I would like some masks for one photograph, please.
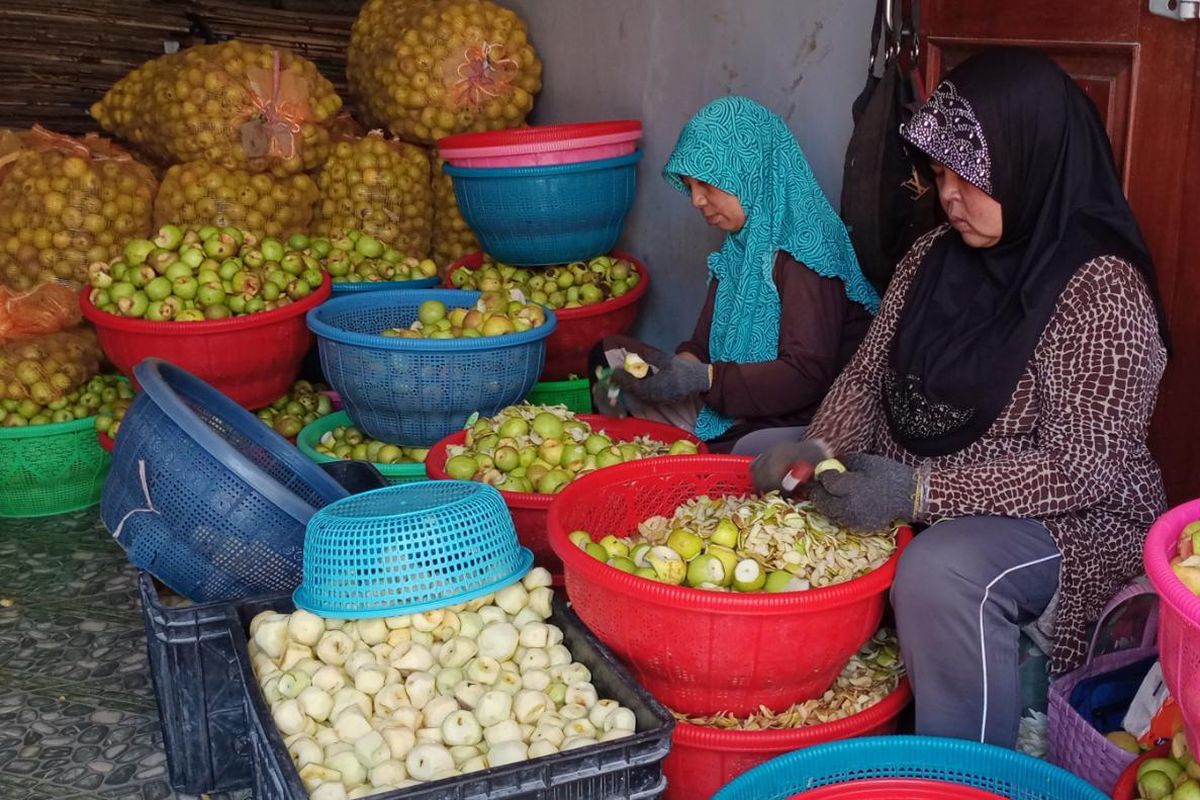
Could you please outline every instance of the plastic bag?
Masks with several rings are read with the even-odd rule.
[[[223,43],[193,47],[146,62],[115,84],[102,100],[92,106],[91,114],[104,128],[137,145],[161,163],[208,161],[230,168],[289,175],[318,168],[329,154],[329,126],[343,105],[332,84],[319,73],[313,63],[287,50],[233,40]]]
[[[46,335],[15,340],[0,346],[0,398],[15,400],[30,399],[43,406],[60,399],[70,393],[99,372],[102,354],[94,331],[85,326]]]
[[[42,282],[61,280],[86,283],[88,264],[107,260],[119,254],[126,240],[150,234],[151,208],[157,183],[148,168],[134,160],[128,152],[93,133],[77,139],[36,127],[21,138],[25,148],[19,151],[0,187],[0,284],[16,290],[27,290]]]
[[[468,254],[479,250],[480,246],[474,234],[462,216],[454,193],[452,179],[443,172],[444,160],[435,157],[433,162],[432,183],[433,204],[434,208],[431,240],[432,254],[439,267],[444,271],[450,264]]]
[[[348,229],[359,230],[392,246],[407,256],[425,258],[430,250],[433,210],[429,156],[423,148],[384,138],[381,132],[372,132],[368,136],[335,144],[332,154],[316,178],[321,197],[315,208],[313,230],[320,235],[335,236]]]
[[[319,195],[316,183],[306,173],[285,177],[231,169],[206,162],[194,162],[171,167],[164,177],[154,205],[154,220],[156,227],[170,223],[185,227],[232,226],[259,236],[283,237],[308,231],[312,220],[314,204]]]
[[[346,74],[368,117],[408,141],[432,144],[442,137],[458,132],[502,129],[520,125],[532,108],[534,95],[541,89],[542,64],[527,37],[527,29],[515,12],[486,0],[367,0],[352,27]]]
[[[70,287],[57,283],[45,283],[28,292],[16,293],[0,286],[0,343],[29,336],[54,333],[80,324],[82,317],[76,293]]]

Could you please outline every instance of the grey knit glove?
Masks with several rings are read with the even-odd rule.
[[[832,453],[826,444],[819,440],[804,440],[806,441],[786,442],[772,446],[755,458],[751,465],[751,472],[757,492],[766,492],[782,489],[782,480],[794,463],[805,462],[812,466],[830,457]]]
[[[682,356],[670,356],[660,350],[642,356],[654,369],[645,378],[637,379],[622,368],[614,369],[612,377],[624,390],[645,401],[654,402],[672,402],[707,391],[710,387],[708,365]]]
[[[820,473],[808,487],[807,496],[817,510],[832,520],[854,530],[880,530],[898,519],[909,519],[913,513],[916,475],[913,468],[885,457],[865,454],[850,454],[841,459],[847,470],[843,473],[830,470]]]

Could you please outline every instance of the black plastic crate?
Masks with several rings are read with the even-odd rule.
[[[653,698],[590,632],[566,604],[556,598],[551,621],[564,631],[564,643],[578,662],[587,665],[600,696],[614,699],[634,712],[639,730],[631,736],[594,746],[372,796],[381,800],[640,800],[662,797],[666,784],[661,765],[670,748],[674,721],[669,711]],[[255,680],[247,649],[246,631],[252,617],[268,607],[284,613],[294,610],[290,598],[278,598],[273,606],[261,601],[237,604],[231,611],[230,628],[234,630],[235,653],[241,662],[242,677],[238,684],[247,688],[245,695],[252,736],[251,745],[255,800],[307,800],[308,795]]]
[[[230,603],[211,603],[174,606],[163,603],[159,586],[147,572],[139,575],[139,590],[153,685],[156,693],[170,781],[176,791],[183,794],[201,794],[250,788],[253,784],[250,731],[240,664],[235,654],[230,621]],[[243,601],[240,605],[248,610],[270,608],[282,598]]]

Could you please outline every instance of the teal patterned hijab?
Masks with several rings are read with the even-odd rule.
[[[686,124],[662,173],[667,182],[683,193],[690,193],[682,177],[698,179],[737,196],[747,216],[743,229],[727,236],[721,248],[708,256],[709,276],[718,280],[709,346],[711,362],[753,363],[777,359],[781,303],[772,275],[776,255],[781,249],[822,276],[841,279],[848,298],[875,314],[880,299],[861,271],[845,227],[825,197],[790,129],[780,117],[754,100],[739,96],[726,96],[708,103]],[[705,440],[717,438],[735,422],[705,406],[697,422],[696,435]]]

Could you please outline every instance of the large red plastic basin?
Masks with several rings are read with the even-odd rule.
[[[592,305],[576,308],[555,310],[557,328],[547,340],[545,363],[542,380],[564,380],[572,375],[586,377],[589,355],[594,346],[604,338],[628,332],[636,321],[641,301],[648,289],[649,273],[644,263],[628,254],[615,250],[609,254],[614,258],[625,259],[634,265],[640,276],[638,284],[624,295]],[[482,265],[485,254],[476,251],[453,263],[446,271],[445,285],[452,288],[448,276],[461,265],[478,270]]]
[[[618,465],[580,477],[556,496],[548,515],[549,544],[563,561],[566,590],[574,609],[597,637],[619,655],[654,696],[669,707],[686,714],[751,713],[761,705],[778,709],[823,694],[852,656],[878,628],[899,555],[911,537],[910,529],[901,528],[895,553],[883,566],[865,576],[830,587],[783,593],[717,592],[663,584],[621,572],[587,555],[566,538],[572,530],[586,530],[597,540],[608,534],[628,537],[642,520],[660,514],[670,517],[679,504],[698,496],[744,495],[753,492],[748,456],[701,455],[665,457]]]
[[[547,513],[555,495],[501,491],[502,496],[511,513],[520,543],[533,552],[536,565],[544,567],[554,574],[557,582],[561,585],[562,573],[562,562],[550,546],[547,536]],[[598,415],[577,415],[577,419],[586,422],[597,430],[603,430],[616,442],[629,441],[637,437],[648,436],[658,441],[670,443],[683,439],[696,443],[700,452],[707,452],[705,445],[696,437],[683,429],[662,423],[634,418],[615,418]],[[448,446],[464,444],[465,431],[459,431],[438,442],[430,449],[425,462],[428,478],[433,479],[446,479],[450,476],[445,472]]]
[[[688,800],[711,797],[717,790],[744,772],[768,760],[803,747],[860,736],[893,734],[896,729],[898,716],[911,699],[911,691],[907,679],[902,679],[897,688],[877,704],[849,717],[833,722],[786,730],[750,731],[716,729],[678,722],[672,734],[672,747],[664,763],[664,772],[668,780],[665,800]]]
[[[331,280],[326,276],[323,284],[308,297],[274,310],[220,320],[189,322],[164,322],[122,317],[102,311],[92,304],[86,291],[80,296],[83,316],[95,325],[100,344],[107,357],[121,373],[134,382],[133,368],[145,358],[161,358],[203,380],[246,408],[255,409],[266,407],[288,392],[299,374],[302,362],[312,343],[312,335],[306,326],[305,313],[331,296]]]

